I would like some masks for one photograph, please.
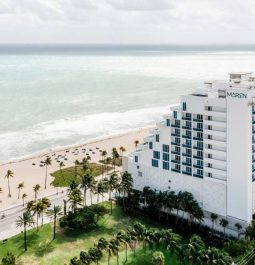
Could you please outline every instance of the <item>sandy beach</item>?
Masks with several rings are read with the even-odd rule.
[[[106,138],[89,141],[81,145],[73,146],[59,150],[53,150],[49,152],[0,165],[0,186],[3,191],[0,195],[0,201],[1,199],[0,208],[2,212],[5,209],[22,203],[22,198],[18,199],[18,191],[17,187],[19,183],[24,183],[24,187],[19,194],[27,193],[26,202],[34,198],[33,186],[38,184],[42,187],[38,194],[39,197],[50,195],[57,192],[61,192],[61,188],[57,189],[50,185],[53,179],[49,174],[59,169],[59,161],[63,161],[66,167],[74,166],[74,160],[81,160],[87,154],[89,154],[91,158],[91,162],[98,162],[101,158],[101,154],[100,150],[106,150],[109,156],[113,147],[119,148],[120,146],[124,146],[127,152],[131,151],[135,148],[134,143],[135,140],[142,142],[144,137],[148,134],[150,127],[139,129],[122,134],[110,136]],[[47,155],[52,158],[52,165],[48,167],[48,174],[47,189],[44,189],[45,173],[45,167],[40,166],[40,161],[44,160]],[[7,170],[11,170],[14,174],[14,178],[10,178],[11,197],[8,197],[8,183],[5,177]]]

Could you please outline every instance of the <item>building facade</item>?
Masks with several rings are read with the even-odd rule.
[[[165,115],[163,121],[157,124],[157,127],[151,130],[151,134],[144,139],[144,143],[140,145],[136,151],[128,155],[124,160],[124,169],[128,171],[133,175],[135,188],[141,190],[146,186],[159,190],[166,190],[170,188],[175,191],[188,191],[192,193],[204,210],[205,214],[209,219],[210,213],[215,213],[223,218],[228,218],[230,230],[236,222],[246,225],[252,220],[255,209],[255,101],[255,79],[251,73],[231,73],[227,81],[214,81],[204,83],[204,87],[195,91],[192,94],[181,96],[179,105],[171,108],[169,114]]]

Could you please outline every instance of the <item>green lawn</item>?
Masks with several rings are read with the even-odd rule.
[[[54,178],[52,185],[56,187],[65,187],[69,186],[72,181],[76,181],[78,183],[80,182],[80,178],[76,177],[75,176],[75,167],[73,166],[71,167],[63,168],[62,170],[58,170],[54,172],[51,174]],[[106,171],[106,168],[101,165],[102,164],[94,163],[89,163],[89,168],[91,171],[93,176],[98,176],[102,174]],[[77,171],[78,175],[83,175],[84,173],[82,166],[77,166]],[[112,170],[114,168],[109,166],[108,165],[108,170]]]
[[[104,237],[107,239],[111,239],[119,230],[129,228],[135,221],[139,221],[147,225],[154,227],[160,227],[157,223],[149,221],[131,218],[123,214],[121,208],[114,206],[113,216],[106,214],[99,222],[98,228],[93,231],[87,233],[81,232],[66,232],[58,228],[56,241],[51,241],[52,237],[52,224],[48,224],[41,227],[38,233],[34,230],[28,232],[28,252],[23,252],[23,238],[22,234],[9,239],[7,243],[0,246],[0,257],[2,258],[9,251],[13,252],[18,258],[20,264],[39,265],[61,265],[68,264],[71,258],[79,255],[80,251],[84,250],[86,251],[96,243],[100,237]],[[127,264],[142,265],[151,264],[151,253],[148,249],[145,253],[141,248],[137,250],[136,258],[133,257],[133,252],[129,249],[129,258]],[[166,257],[166,264],[174,265],[178,264],[175,259],[170,257],[167,251],[163,251]],[[123,264],[125,257],[125,252],[124,250],[120,252],[120,264]],[[111,257],[111,264],[116,264],[116,257]],[[102,260],[101,264],[106,264],[106,255]],[[105,205],[109,208],[109,204]]]

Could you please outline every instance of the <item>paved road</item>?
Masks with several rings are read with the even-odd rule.
[[[22,232],[23,228],[18,227],[17,229],[16,224],[17,219],[18,221],[19,216],[21,216],[25,209],[22,205],[18,205],[16,206],[8,209],[4,211],[5,215],[5,218],[1,219],[0,220],[0,240],[8,239],[9,238]],[[64,206],[63,199],[67,200],[66,190],[57,194],[53,194],[49,196],[47,196],[50,200],[52,204],[52,206],[54,205],[58,205],[62,207],[63,210],[63,204]],[[87,205],[91,205],[90,204],[91,201],[89,192],[87,192],[87,196],[86,197]],[[44,217],[44,223],[48,223],[52,221],[45,214]],[[97,195],[93,195],[92,198],[92,203],[97,203]],[[109,195],[105,194],[103,199],[104,201],[108,200],[108,196]],[[100,197],[100,202],[101,200],[101,195]],[[67,208],[68,210],[68,206],[67,204]],[[40,225],[40,221],[39,219],[39,223]]]

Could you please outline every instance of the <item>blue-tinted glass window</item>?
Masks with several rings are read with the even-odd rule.
[[[163,160],[165,161],[169,161],[169,154],[167,153],[163,153]]]
[[[159,135],[157,133],[156,138],[156,142],[159,142]]]
[[[166,119],[166,126],[169,127],[170,125],[170,119]]]
[[[186,102],[183,102],[183,111],[186,111]]]
[[[173,111],[173,115],[176,120],[177,117],[177,111]]]
[[[149,149],[153,149],[153,143],[151,142],[149,142]]]
[[[165,170],[169,170],[169,163],[164,161],[163,162],[163,169]]]
[[[163,144],[162,146],[163,152],[165,152],[169,153],[169,145],[167,145]]]
[[[158,167],[158,160],[152,159],[152,166],[154,167]]]
[[[156,159],[160,159],[160,152],[156,151],[153,151],[153,158]]]
[[[135,161],[137,164],[138,160],[138,156],[135,156]]]

